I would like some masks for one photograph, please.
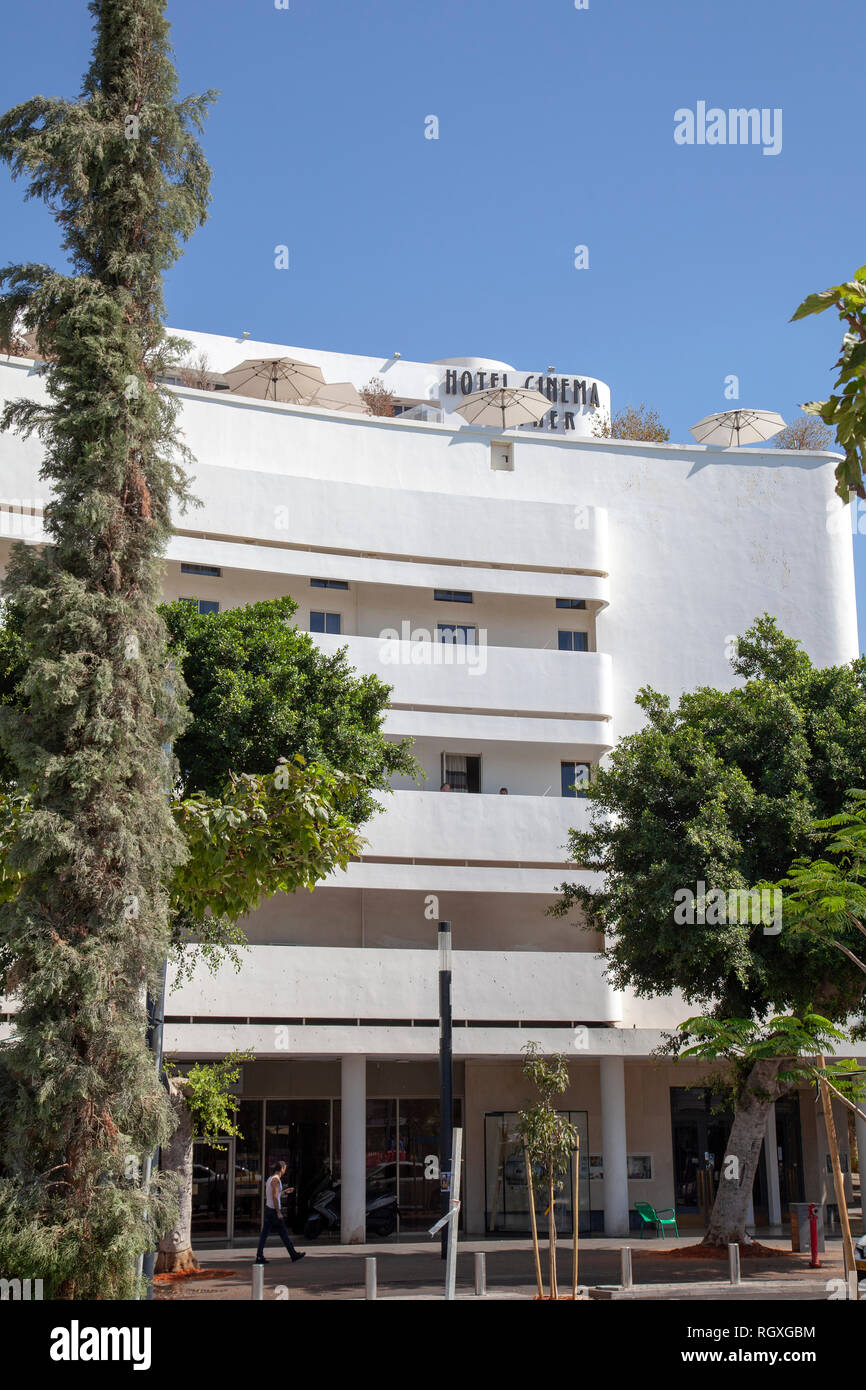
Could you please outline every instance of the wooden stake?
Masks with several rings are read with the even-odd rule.
[[[549,1237],[549,1268],[550,1298],[554,1301],[558,1300],[558,1285],[556,1264],[557,1242],[557,1237],[555,1221],[555,1176],[553,1160],[549,1160],[548,1179],[549,1209],[548,1213],[549,1223],[548,1233]]]
[[[528,1146],[524,1146],[524,1151],[527,1179],[527,1183],[536,1272],[539,1299],[544,1297],[536,1217],[534,1199],[534,1191],[531,1165]]]
[[[826,1080],[822,1077],[819,1081],[819,1085],[831,1158],[837,1207],[842,1230],[844,1263],[846,1276],[856,1271],[853,1246],[842,1174],[831,1097]],[[823,1073],[826,1069],[824,1056],[819,1056],[818,1063],[820,1069]]]
[[[577,1300],[578,1280],[578,1247],[579,1225],[579,1171],[580,1139],[578,1134],[575,1141],[573,1191],[573,1299]]]

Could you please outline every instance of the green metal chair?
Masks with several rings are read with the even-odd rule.
[[[635,1202],[634,1207],[641,1219],[641,1235],[643,1236],[647,1230],[654,1230],[665,1238],[665,1226],[672,1226],[677,1237],[679,1236],[676,1217],[674,1209],[665,1209],[658,1211],[650,1204],[646,1202]]]

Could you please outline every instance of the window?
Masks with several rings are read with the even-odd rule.
[[[512,448],[510,444],[497,442],[491,442],[491,461],[490,466],[493,471],[513,471],[514,467]]]
[[[449,785],[452,792],[460,792],[479,793],[481,789],[481,756],[456,755],[444,753],[442,757],[442,783]]]
[[[473,596],[471,592],[446,589],[434,589],[434,600],[439,601],[445,601],[465,603],[473,603]]]
[[[330,579],[315,578],[311,578],[310,583],[312,587],[341,590],[348,590],[349,586],[348,582]]]
[[[312,610],[310,616],[310,631],[314,633],[341,634],[341,614]]]
[[[590,764],[582,762],[561,762],[561,793],[563,797],[572,798],[584,798],[588,795],[586,789],[590,779]]]
[[[563,651],[588,652],[588,633],[581,631],[570,631],[558,630],[558,650]]]
[[[210,600],[204,600],[192,598],[181,598],[180,602],[192,603],[199,614],[212,614],[220,612],[218,601]]]
[[[206,577],[221,578],[222,571],[220,567],[185,562],[181,562],[181,573],[186,574],[192,574]]]
[[[476,629],[474,625],[450,623],[438,623],[437,628],[439,642],[474,646],[476,642]]]
[[[557,609],[586,609],[586,599],[559,598],[555,598],[555,605]]]

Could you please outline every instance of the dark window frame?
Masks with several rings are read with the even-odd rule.
[[[338,612],[330,612],[323,610],[310,610],[310,632],[325,635],[342,635],[342,614]],[[322,618],[322,627],[313,626],[314,618]],[[336,627],[328,625],[331,620],[336,620]]]
[[[433,593],[434,601],[468,603],[474,603],[474,597],[472,591],[463,591],[448,589],[434,589]]]
[[[195,562],[181,562],[181,573],[195,575],[201,577],[222,578],[222,571],[221,567],[194,563]]]

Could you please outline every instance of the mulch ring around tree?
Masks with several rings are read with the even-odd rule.
[[[655,1259],[662,1258],[692,1260],[728,1260],[728,1246],[711,1246],[698,1243],[686,1247],[672,1248],[665,1250],[644,1250],[632,1248],[633,1256]],[[757,1242],[739,1244],[740,1258],[786,1258],[796,1252],[765,1246]]]
[[[162,1273],[154,1275],[153,1284],[170,1284],[182,1281],[193,1280],[203,1280],[235,1277],[237,1272],[230,1269],[210,1269],[206,1270],[193,1270]]]

